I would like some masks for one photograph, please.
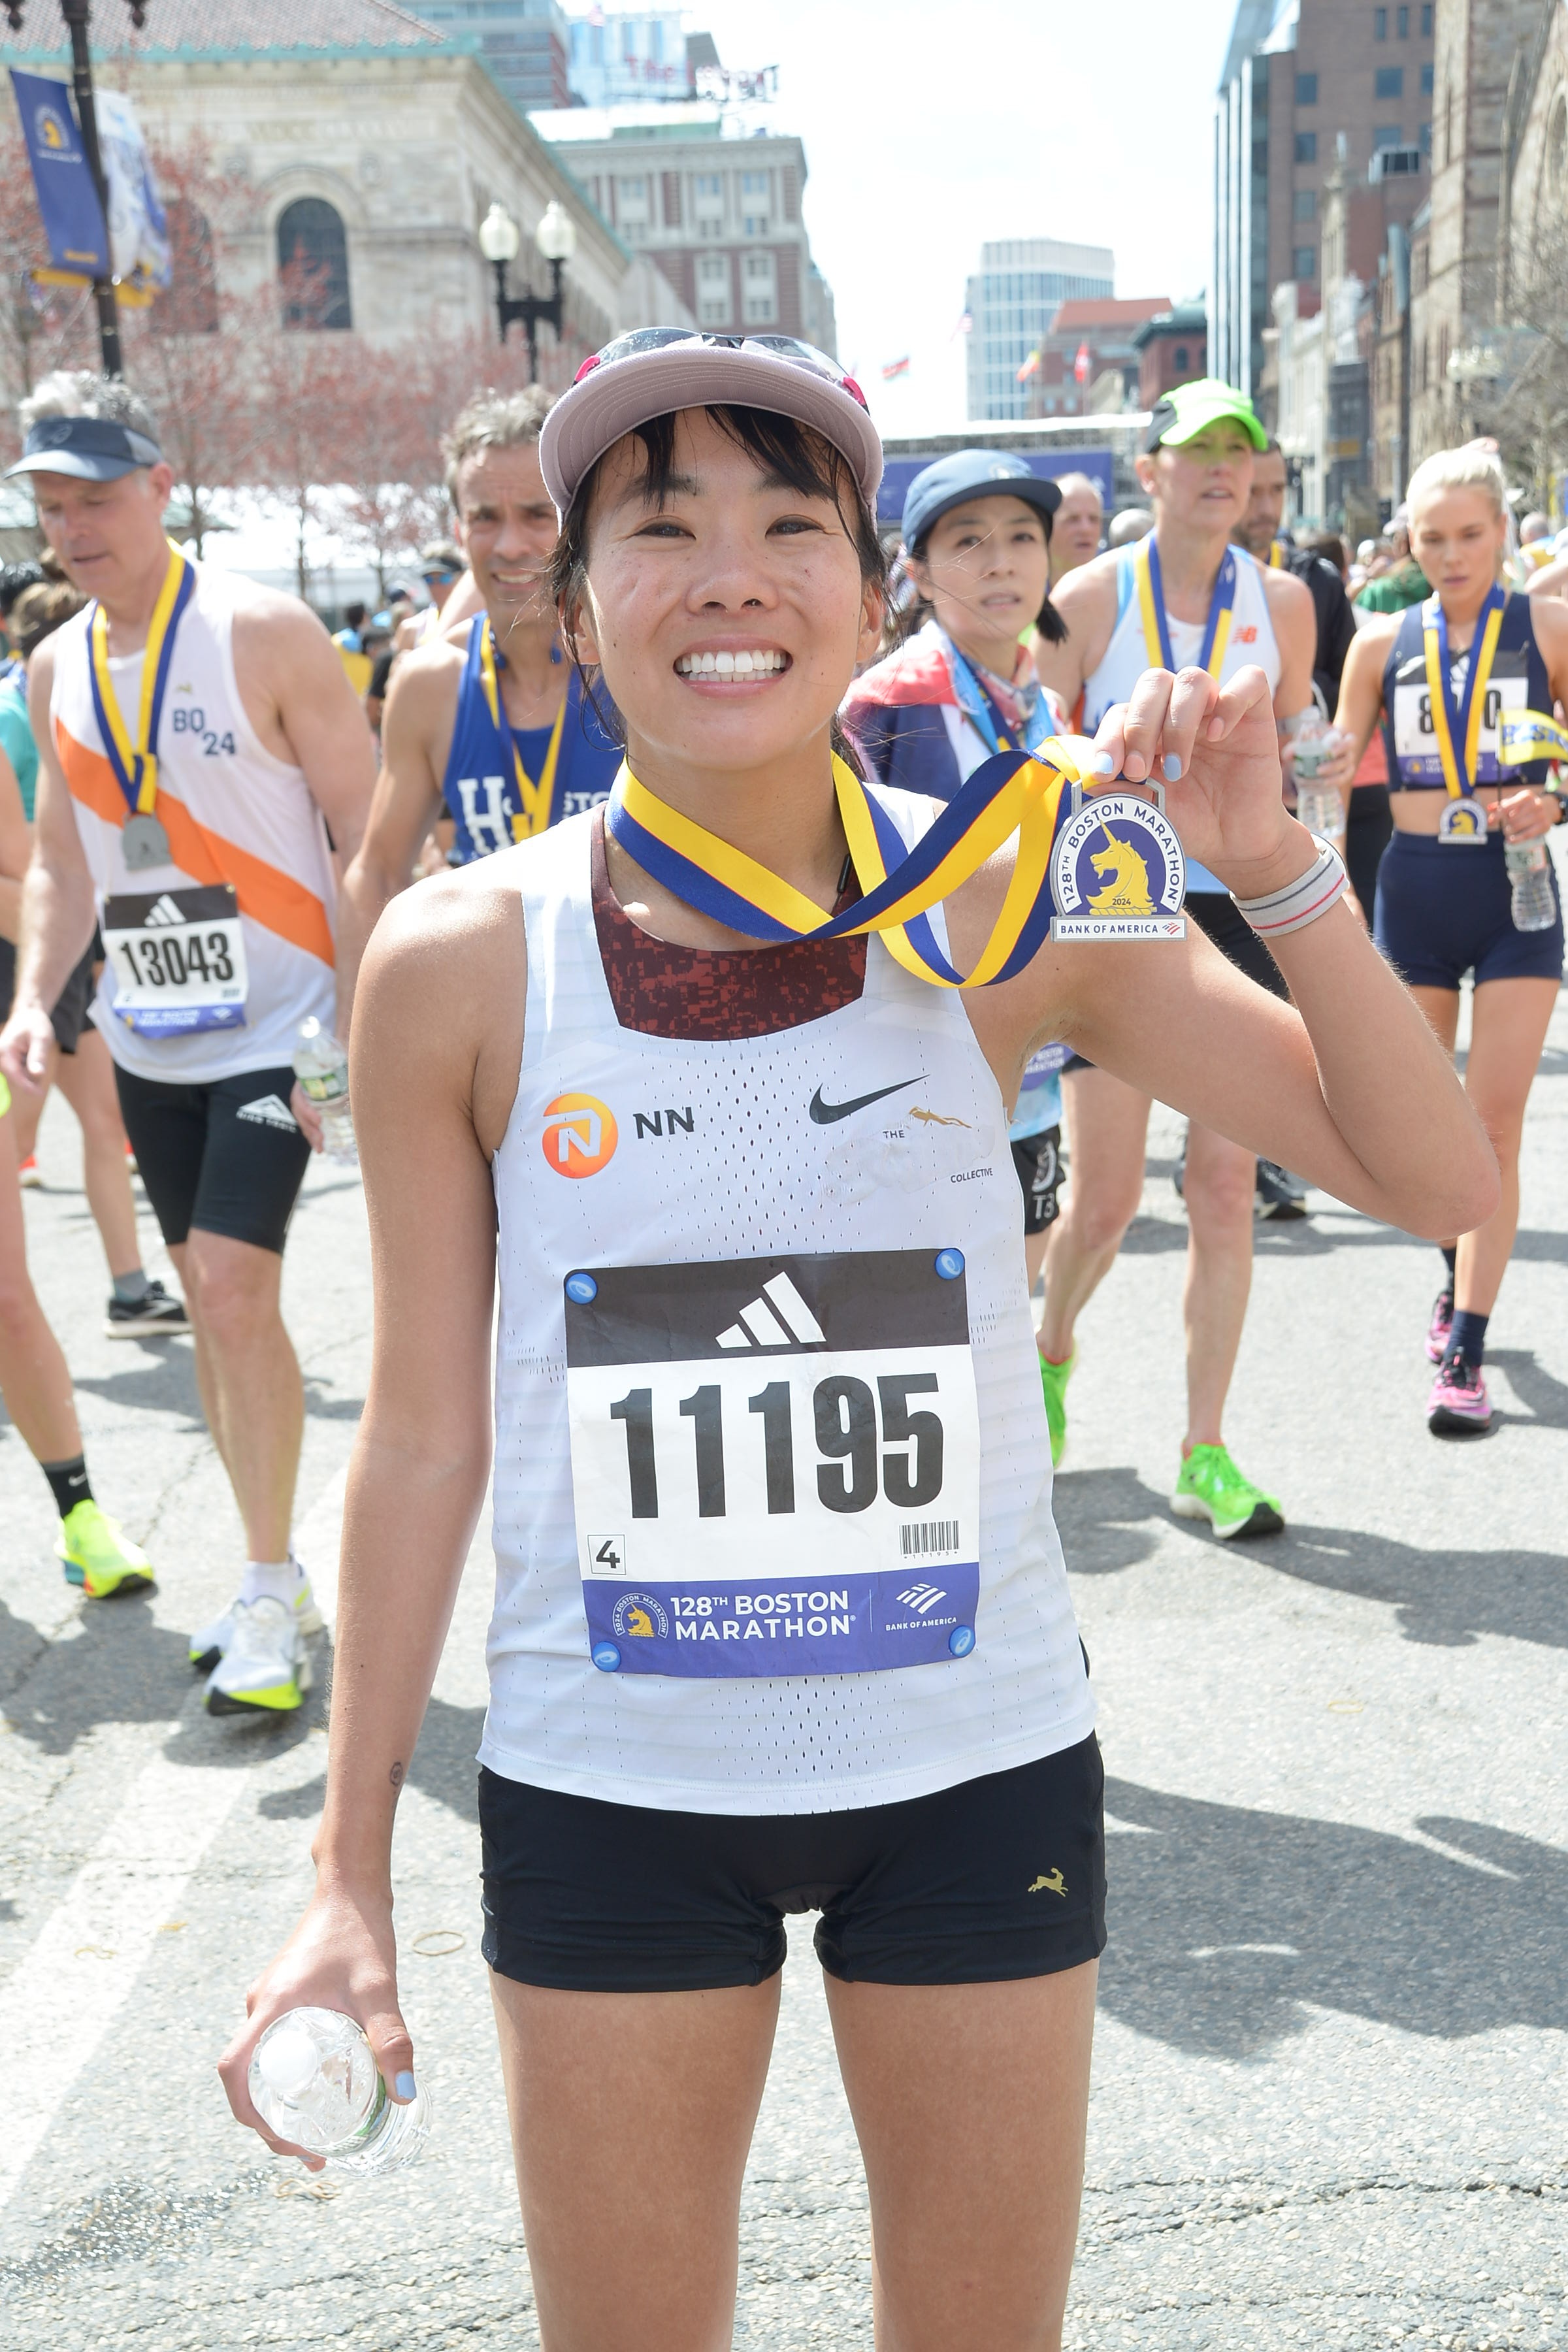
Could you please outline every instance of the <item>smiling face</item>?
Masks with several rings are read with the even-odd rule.
[[[1465,612],[1478,608],[1496,579],[1507,533],[1506,520],[1485,491],[1467,487],[1436,490],[1415,504],[1411,519],[1410,549],[1425,575],[1449,611]]]
[[[165,562],[163,517],[173,486],[172,469],[163,462],[152,467],[138,467],[109,482],[85,481],[67,475],[41,472],[30,475],[40,526],[74,584],[87,595],[97,597],[112,612],[122,598],[139,593],[149,571]]]
[[[1011,677],[1017,639],[1035,621],[1044,603],[1049,576],[1049,552],[1045,521],[1038,509],[1013,495],[990,495],[970,499],[941,515],[930,529],[921,559],[911,559],[909,569],[921,593],[931,604],[938,623],[964,652],[972,652],[999,676]]]
[[[465,457],[458,467],[455,492],[459,536],[484,604],[503,636],[510,623],[553,625],[553,617],[542,583],[557,533],[555,510],[544,485],[536,442],[499,447],[482,447]]]
[[[628,761],[637,773],[692,768],[737,773],[826,747],[832,719],[857,667],[874,654],[883,614],[879,587],[867,582],[850,530],[831,498],[803,493],[771,472],[703,410],[689,410],[676,419],[671,468],[662,500],[650,485],[644,446],[633,435],[611,448],[595,471],[587,519],[585,578],[580,601],[563,618],[580,658],[601,667],[605,687],[626,724]]]
[[[1256,454],[1250,436],[1239,421],[1222,418],[1178,447],[1163,444],[1155,452],[1140,454],[1135,463],[1139,480],[1156,503],[1157,520],[1234,539],[1246,514],[1253,479]]]

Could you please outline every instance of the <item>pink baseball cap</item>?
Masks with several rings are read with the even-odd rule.
[[[867,505],[874,509],[883,467],[882,446],[860,387],[831,359],[806,342],[783,335],[732,337],[668,327],[637,330],[616,339],[584,362],[572,386],[549,411],[538,446],[545,484],[561,517],[595,462],[629,431],[657,416],[689,408],[730,404],[781,413],[817,431],[848,460]]]

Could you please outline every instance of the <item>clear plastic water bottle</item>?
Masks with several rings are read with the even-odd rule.
[[[330,2168],[354,2175],[379,2174],[407,2165],[420,2154],[430,2131],[432,2105],[422,2088],[413,2101],[403,2105],[391,2099],[363,2032],[353,2019],[332,2010],[305,2006],[284,2013],[268,2027],[257,2043],[248,2073],[248,2091],[257,2111],[275,2135],[324,2158]]]
[[[1550,854],[1543,839],[1505,843],[1505,861],[1511,887],[1511,920],[1516,929],[1526,932],[1547,930],[1555,923],[1557,911]]]
[[[1310,832],[1325,840],[1342,839],[1347,825],[1343,801],[1338,790],[1319,787],[1315,781],[1321,768],[1337,753],[1342,740],[1315,707],[1306,711],[1294,739],[1295,751],[1294,766],[1298,819]]]
[[[313,1015],[300,1025],[293,1060],[294,1072],[305,1094],[321,1113],[325,1155],[338,1163],[357,1165],[358,1156],[348,1097],[348,1051]]]

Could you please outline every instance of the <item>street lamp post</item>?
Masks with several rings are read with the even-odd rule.
[[[563,268],[574,253],[577,235],[573,221],[559,202],[553,199],[546,208],[535,235],[535,245],[552,270],[552,293],[546,298],[530,292],[516,298],[507,291],[507,269],[520,249],[521,233],[517,223],[499,202],[493,202],[478,232],[480,249],[495,269],[496,308],[500,340],[504,343],[510,323],[521,320],[527,336],[531,383],[538,380],[537,329],[541,322],[549,323],[559,340],[563,331]]]
[[[60,0],[61,12],[69,34],[72,55],[72,79],[83,150],[107,227],[109,216],[108,193],[98,133],[89,37],[89,0]],[[115,293],[111,275],[94,279],[93,289],[98,316],[104,375],[118,378],[123,374]],[[22,30],[24,0],[5,0],[7,19],[12,31]],[[143,26],[146,0],[127,0],[133,26]]]

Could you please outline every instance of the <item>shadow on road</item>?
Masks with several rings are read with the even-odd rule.
[[[1228,2058],[1253,2058],[1308,2027],[1312,2007],[1331,2009],[1422,2035],[1455,2038],[1515,2026],[1568,2029],[1568,1981],[1560,1962],[1568,1931],[1568,1852],[1479,1823],[1424,1818],[1419,1830],[1455,1851],[1445,1854],[1402,1837],[1310,1818],[1205,1803],[1110,1780],[1105,1802],[1120,1825],[1145,1833],[1110,1836],[1110,1942],[1101,1967],[1100,2003],[1126,2025],[1184,2050]]]
[[[1568,1648],[1568,1555],[1521,1549],[1427,1549],[1366,1531],[1295,1525],[1280,1536],[1246,1547],[1246,1558],[1271,1570],[1391,1607],[1405,1639],[1440,1646],[1468,1646],[1486,1633]],[[1077,1574],[1115,1573],[1150,1557],[1163,1531],[1203,1544],[1215,1540],[1173,1518],[1165,1497],[1144,1484],[1131,1467],[1064,1475],[1055,1484],[1056,1511],[1069,1568]]]
[[[408,1774],[408,1783],[450,1809],[464,1821],[477,1824],[477,1753],[483,1727],[484,1708],[460,1708],[437,1698],[431,1699]],[[273,1820],[312,1819],[321,1812],[325,1792],[324,1774],[289,1790],[268,1792],[260,1799],[258,1811]]]

